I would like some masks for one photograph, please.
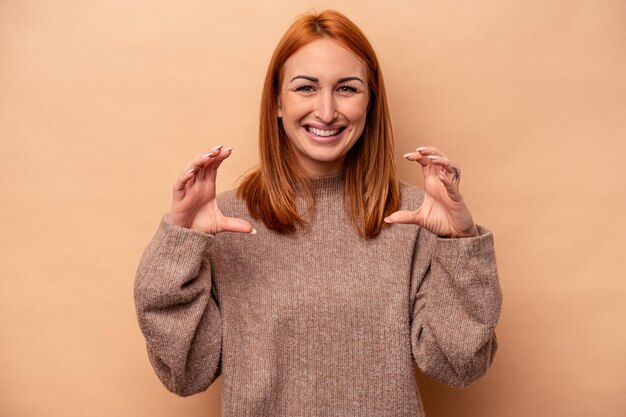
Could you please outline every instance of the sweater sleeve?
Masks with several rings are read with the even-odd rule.
[[[502,297],[498,279],[492,233],[479,226],[480,237],[448,239],[438,237],[423,229],[420,230],[414,255],[413,273],[417,287],[413,304],[411,328],[411,340],[413,357],[422,372],[446,384],[454,386],[466,386],[485,374],[492,362],[497,348],[495,329],[500,313]]]
[[[213,236],[170,225],[164,218],[154,236],[144,251],[136,275],[134,290],[136,310],[140,327],[145,337],[149,359],[160,380],[171,391],[183,397],[205,390],[220,375],[220,360],[222,337],[222,324],[216,296],[211,292],[211,270],[207,255]]]

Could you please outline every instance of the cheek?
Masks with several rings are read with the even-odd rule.
[[[285,99],[283,102],[282,114],[284,119],[289,119],[296,122],[301,119],[308,115],[312,110],[305,100],[293,100]]]
[[[365,98],[365,100],[360,100],[357,102],[353,102],[350,106],[345,109],[345,115],[354,123],[360,124],[364,124],[367,116],[368,108],[368,102]]]

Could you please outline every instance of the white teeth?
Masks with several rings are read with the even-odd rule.
[[[318,129],[311,127],[307,127],[307,131],[312,134],[319,136],[326,137],[336,135],[339,131],[341,129],[328,130],[324,130]]]

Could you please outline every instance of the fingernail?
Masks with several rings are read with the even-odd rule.
[[[233,147],[230,147],[224,150],[228,151],[232,151],[233,149]]]
[[[214,147],[213,146],[212,150],[218,150],[222,148],[223,146],[224,145],[219,145]]]
[[[386,217],[383,219],[385,223],[387,223],[391,224],[393,222],[391,222],[389,217]]]
[[[194,172],[194,169],[191,169],[187,171],[184,175],[189,175],[189,174]]]
[[[419,147],[415,149],[418,151],[424,151],[428,149],[425,147]]]
[[[251,232],[249,233],[252,235],[257,234],[257,230],[253,228]]]
[[[427,157],[432,160],[436,160],[441,159],[441,157],[436,155],[428,155]]]
[[[213,156],[213,153],[211,152],[207,153],[205,153],[200,156],[204,158],[211,157]]]
[[[406,158],[407,158],[413,154],[411,153],[407,153],[402,156]]]

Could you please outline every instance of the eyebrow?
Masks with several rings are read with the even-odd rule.
[[[319,79],[315,77],[304,75],[298,75],[296,76],[289,81],[292,82],[297,79],[304,79],[313,82],[318,83]],[[360,78],[355,76],[352,76],[348,77],[339,78],[336,83],[341,83],[349,81],[359,81],[364,84],[366,83]]]

